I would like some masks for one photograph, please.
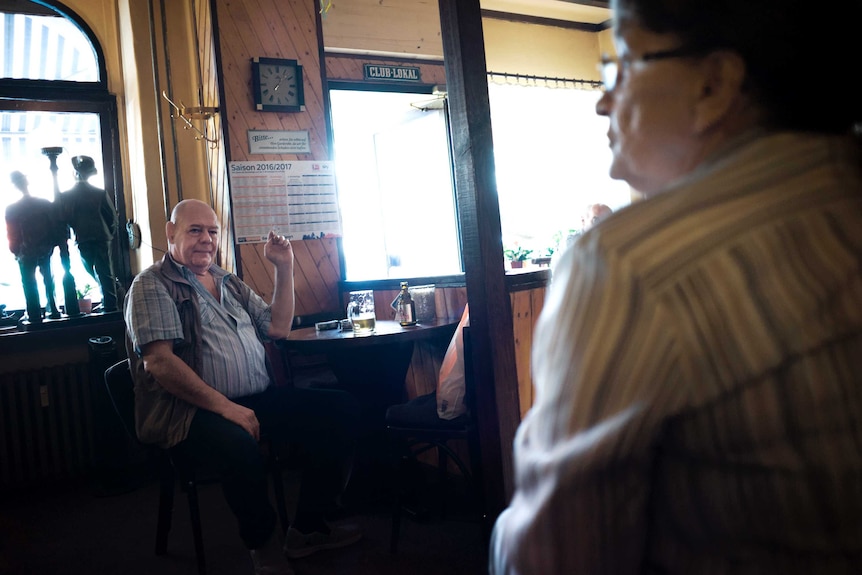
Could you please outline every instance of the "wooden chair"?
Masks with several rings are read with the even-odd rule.
[[[399,462],[396,480],[396,492],[391,523],[390,552],[396,553],[401,527],[401,518],[404,505],[403,496],[409,488],[415,489],[417,485],[407,485],[407,468],[421,454],[432,450],[436,450],[437,462],[436,471],[442,494],[440,510],[445,517],[448,479],[448,463],[450,459],[455,464],[466,481],[470,497],[468,504],[475,506],[475,512],[482,524],[483,538],[487,540],[487,514],[484,501],[478,428],[475,417],[475,393],[469,327],[463,327],[463,334],[465,366],[465,401],[469,412],[450,421],[437,417],[435,393],[418,397],[406,403],[388,409],[386,415],[387,430]],[[458,440],[465,441],[468,448],[469,466],[450,444]]]
[[[192,462],[175,450],[158,449],[158,467],[160,486],[159,507],[156,534],[155,555],[166,555],[168,535],[171,529],[174,495],[174,484],[178,482],[181,489],[187,496],[198,570],[199,575],[206,575],[206,565],[197,488],[207,474]],[[134,418],[134,386],[129,361],[125,359],[112,365],[105,371],[104,378],[107,391],[116,412],[130,438],[137,442]],[[278,450],[269,440],[262,439],[261,444],[267,451],[267,462],[272,478],[278,513],[282,529],[285,533],[289,525]]]

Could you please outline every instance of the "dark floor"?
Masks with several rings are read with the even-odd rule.
[[[155,556],[153,550],[159,485],[151,479],[139,487],[120,494],[106,495],[96,480],[87,480],[74,487],[50,487],[0,495],[0,575],[60,575],[69,574],[120,575],[191,575],[197,573],[185,495],[177,495],[167,556]],[[292,562],[297,575],[391,575],[478,575],[486,572],[486,551],[479,523],[457,512],[421,522],[407,518],[403,521],[399,550],[394,556],[389,550],[390,516],[391,505],[378,493],[364,501],[357,497],[346,509],[344,520],[360,525],[364,532],[364,538],[355,546],[321,553]],[[249,555],[236,534],[234,521],[222,498],[218,484],[200,486],[203,535],[209,575],[251,575]],[[285,478],[290,507],[298,478],[294,473],[288,473]]]

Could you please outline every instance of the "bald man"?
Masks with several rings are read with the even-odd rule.
[[[359,414],[355,400],[347,392],[275,386],[267,364],[264,342],[288,337],[294,314],[293,252],[289,240],[270,232],[263,255],[274,267],[274,292],[270,305],[238,278],[214,264],[221,226],[211,206],[196,200],[185,200],[176,205],[166,228],[169,250],[163,259],[135,277],[125,302],[129,354],[135,379],[137,434],[142,441],[177,450],[211,468],[222,470],[222,485],[226,499],[238,522],[239,534],[251,554],[255,575],[289,575],[293,572],[286,558],[302,557],[321,550],[345,546],[358,541],[362,534],[353,526],[330,526],[324,519],[345,486]],[[308,458],[295,517],[283,545],[276,535],[276,514],[270,502],[258,442],[262,430],[269,438],[301,445]]]
[[[614,212],[607,205],[598,203],[588,206],[586,211],[582,218],[582,230],[585,231],[589,229]]]

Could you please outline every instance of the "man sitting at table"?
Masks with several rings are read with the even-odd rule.
[[[359,411],[351,395],[337,390],[303,389],[273,385],[263,342],[288,337],[294,315],[293,253],[289,240],[270,232],[263,254],[275,267],[273,302],[268,305],[239,278],[214,264],[220,228],[215,212],[205,203],[194,199],[178,203],[165,227],[170,252],[135,278],[125,301],[129,354],[135,381],[136,430],[141,441],[182,451],[192,459],[220,471],[225,499],[238,521],[239,535],[251,553],[255,575],[292,574],[285,556],[296,559],[320,550],[346,546],[359,540],[361,533],[356,527],[328,525],[323,515],[333,508],[346,483]],[[266,476],[257,443],[262,430],[271,438],[299,443],[308,455],[295,517],[282,547],[275,534],[276,514],[268,498]]]

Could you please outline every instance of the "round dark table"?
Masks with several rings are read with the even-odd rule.
[[[428,341],[441,345],[444,350],[455,331],[458,321],[441,319],[420,323],[414,326],[402,327],[398,322],[390,320],[377,320],[375,332],[369,335],[355,336],[352,330],[344,331],[338,329],[317,331],[314,327],[303,328],[293,331],[288,338],[277,342],[282,349],[306,354],[321,354],[325,355],[341,387],[353,393],[362,401],[370,401],[384,408],[388,406],[405,400],[405,378],[412,359],[414,343],[418,341]]]
[[[284,351],[325,356],[338,382],[338,386],[355,396],[361,407],[362,421],[351,483],[351,492],[358,493],[358,497],[374,497],[373,493],[388,484],[392,462],[385,430],[385,415],[387,407],[406,401],[405,378],[411,363],[415,341],[427,341],[445,351],[458,324],[458,320],[440,320],[419,323],[415,326],[403,327],[396,321],[377,320],[375,333],[356,337],[352,331],[330,330],[318,331],[313,327],[294,330],[287,339],[279,340],[278,344]]]
[[[289,337],[277,342],[282,349],[300,353],[325,355],[340,385],[359,396],[364,396],[376,391],[382,395],[378,398],[387,406],[404,401],[404,382],[413,354],[413,344],[419,340],[437,342],[445,348],[458,326],[457,320],[438,320],[423,322],[413,326],[403,327],[396,321],[378,319],[375,331],[369,335],[354,335],[352,330],[331,329],[319,331],[312,326],[292,331]]]

